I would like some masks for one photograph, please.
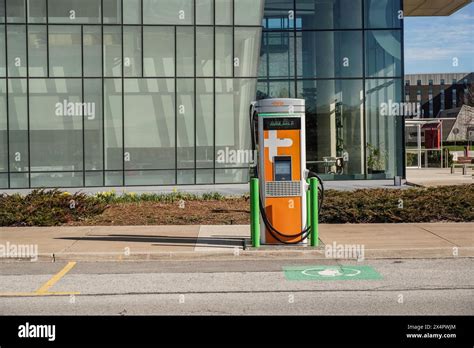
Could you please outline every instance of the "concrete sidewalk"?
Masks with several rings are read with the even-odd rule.
[[[468,175],[462,175],[461,168],[457,168],[456,173],[451,174],[451,168],[425,168],[423,169],[407,169],[407,184],[410,185],[426,187],[446,186],[457,185],[465,185],[474,184],[473,175],[472,170],[468,171]]]
[[[112,227],[104,226],[84,227],[0,228],[0,246],[13,245],[37,245],[40,261],[65,260],[82,260],[86,261],[117,260],[208,259],[233,259],[237,257],[254,258],[288,257],[293,258],[324,258],[324,246],[333,244],[342,245],[362,245],[365,249],[365,258],[419,258],[458,257],[474,257],[474,223],[424,223],[420,224],[394,224],[320,225],[321,247],[315,248],[290,246],[278,247],[264,247],[258,251],[250,248],[250,226],[124,226]]]

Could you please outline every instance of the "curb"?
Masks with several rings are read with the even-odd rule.
[[[323,248],[308,250],[242,250],[238,249],[230,251],[210,251],[194,252],[196,251],[135,253],[126,254],[113,252],[107,253],[73,253],[39,254],[36,262],[80,261],[85,262],[119,262],[154,261],[191,261],[195,260],[204,261],[232,260],[236,261],[253,260],[285,259],[344,260],[358,260],[355,258],[327,258]],[[363,260],[372,259],[440,259],[474,258],[474,247],[458,248],[458,254],[454,256],[452,248],[397,249],[366,249]],[[18,259],[0,259],[0,263],[15,262],[33,262],[30,258]]]

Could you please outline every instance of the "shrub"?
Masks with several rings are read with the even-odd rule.
[[[201,195],[194,194],[176,191],[171,193],[161,194],[149,193],[137,194],[133,192],[126,192],[118,196],[114,190],[109,192],[102,192],[95,195],[95,198],[107,204],[116,203],[132,203],[145,202],[168,203],[178,202],[182,200],[187,201],[207,201],[216,200],[220,201],[226,199],[226,197],[217,192],[205,193]]]
[[[71,194],[67,192],[62,192],[58,190],[35,190],[26,196],[22,196],[18,194],[10,195],[0,195],[0,226],[50,226],[59,225],[73,221],[77,221],[91,217],[101,213],[106,209],[106,204],[102,201],[82,193]]]
[[[474,222],[474,185],[455,186],[428,188],[415,188],[402,190],[394,189],[367,189],[352,191],[342,191],[328,190],[325,194],[325,200],[320,219],[320,223],[408,223],[431,222]]]

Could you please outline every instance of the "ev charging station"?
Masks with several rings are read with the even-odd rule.
[[[292,244],[307,245],[310,238],[312,247],[318,245],[318,186],[321,182],[314,178],[308,182],[310,174],[306,167],[305,99],[267,99],[252,103],[250,115],[252,146],[258,155],[257,178],[251,179],[251,215],[252,243],[256,248],[262,244]]]

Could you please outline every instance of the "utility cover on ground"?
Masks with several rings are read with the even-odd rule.
[[[379,280],[383,278],[376,270],[369,266],[337,266],[318,265],[314,266],[291,266],[283,267],[284,272],[287,280]]]

